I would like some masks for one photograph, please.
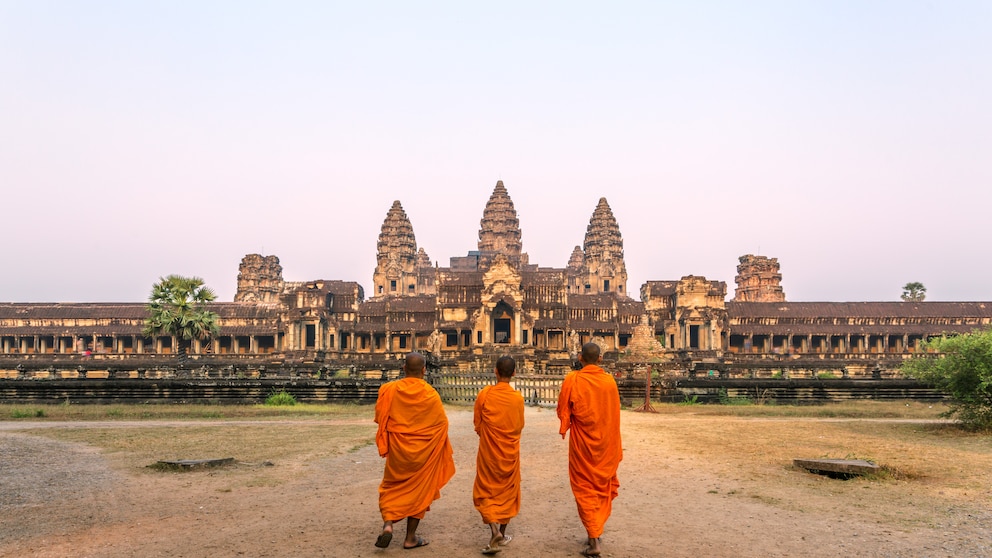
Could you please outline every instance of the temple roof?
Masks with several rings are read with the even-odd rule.
[[[535,270],[523,270],[521,273],[521,282],[524,287],[531,285],[541,285],[564,286],[565,278],[565,270],[552,268],[540,268]]]
[[[766,302],[731,302],[725,303],[729,318],[849,318],[854,317],[877,318],[936,318],[959,317],[992,318],[992,303],[988,302]]]

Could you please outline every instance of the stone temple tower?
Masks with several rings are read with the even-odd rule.
[[[259,254],[248,254],[242,260],[239,266],[238,282],[234,302],[244,302],[268,304],[278,303],[284,284],[280,262],[277,256],[263,256]]]
[[[582,278],[584,282],[581,292],[590,294],[614,292],[625,297],[628,296],[626,289],[627,275],[623,252],[623,243],[618,224],[606,199],[601,197],[588,225],[583,245],[584,255]]]
[[[783,289],[780,284],[782,277],[779,264],[777,258],[772,258],[748,254],[740,257],[735,280],[737,285],[733,302],[785,302],[785,297]]]
[[[396,296],[409,296],[421,294],[434,294],[433,270],[430,266],[430,259],[422,249],[418,251],[412,225],[400,202],[396,200],[392,205],[387,214],[382,226],[377,245],[377,265],[373,275],[373,297]],[[431,270],[430,277],[422,277],[422,272],[425,267]]]
[[[478,246],[479,256],[479,268],[483,270],[488,269],[497,255],[503,255],[512,266],[519,268],[528,264],[528,255],[522,252],[521,232],[516,211],[504,185],[500,179],[497,184],[485,207],[480,225]]]
[[[584,255],[580,246],[575,246],[566,266],[567,282],[567,292],[572,293],[583,293],[585,284],[584,267]]]

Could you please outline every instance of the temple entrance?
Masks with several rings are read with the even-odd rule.
[[[509,306],[502,302],[496,306],[493,312],[493,324],[492,328],[493,334],[493,340],[495,344],[510,344],[513,337],[513,311]]]

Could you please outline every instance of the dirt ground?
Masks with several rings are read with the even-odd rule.
[[[229,468],[181,473],[153,473],[123,468],[91,447],[54,441],[32,434],[33,423],[0,423],[0,556],[72,557],[281,557],[478,556],[489,535],[470,499],[477,442],[470,408],[448,409],[457,473],[421,524],[420,532],[431,544],[411,551],[401,550],[402,525],[388,550],[372,547],[381,525],[376,492],[383,466],[372,444],[335,457],[280,463],[240,463]],[[679,453],[665,444],[664,416],[623,412],[624,459],[619,473],[621,488],[603,538],[604,555],[611,557],[791,557],[882,556],[887,557],[992,556],[992,518],[988,500],[952,509],[933,509],[923,490],[916,501],[899,500],[907,511],[905,519],[887,503],[886,481],[853,485],[792,469],[789,464],[759,472],[745,472],[715,455],[709,458]],[[521,513],[508,527],[514,538],[501,557],[579,556],[585,536],[568,486],[566,442],[557,434],[558,423],[553,410],[528,407],[522,445],[523,499]]]

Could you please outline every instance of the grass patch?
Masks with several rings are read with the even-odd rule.
[[[896,401],[853,400],[849,401],[794,405],[778,403],[774,405],[699,405],[687,406],[677,403],[671,404],[652,402],[656,409],[667,414],[690,414],[704,416],[775,417],[810,418],[845,418],[931,420],[940,420],[940,414],[947,409],[946,405],[939,403]]]
[[[692,406],[700,404],[698,399],[698,395],[694,395],[690,396],[685,396],[685,400],[676,404],[686,406]]]
[[[249,419],[254,420],[277,419],[288,416],[301,417],[328,418],[354,416],[368,416],[370,420],[374,409],[371,405],[298,403],[293,406],[266,406],[262,404],[203,404],[159,403],[124,405],[86,404],[66,404],[60,402],[42,406],[34,405],[0,403],[0,421],[10,418],[43,418],[49,421],[91,421],[114,420],[136,421],[147,420],[203,420],[219,419],[230,420]]]
[[[10,417],[14,419],[31,418],[42,418],[46,416],[45,411],[41,409],[26,409],[16,408],[11,410]]]
[[[272,394],[266,398],[264,405],[269,406],[293,406],[297,404],[296,398],[291,394],[284,390],[282,390]]]

